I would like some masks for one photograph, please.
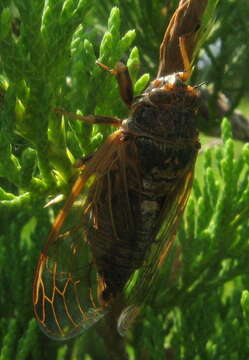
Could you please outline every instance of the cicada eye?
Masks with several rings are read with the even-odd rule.
[[[158,105],[163,105],[170,104],[172,101],[172,93],[164,89],[154,89],[154,91],[151,91],[148,95],[149,99],[153,104]]]

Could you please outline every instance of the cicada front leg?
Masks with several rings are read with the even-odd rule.
[[[122,120],[121,119],[107,116],[95,115],[81,115],[66,111],[57,108],[53,110],[55,111],[54,112],[59,114],[64,115],[70,118],[86,122],[92,124],[111,125],[109,126],[119,127],[121,126]]]
[[[132,104],[133,100],[133,88],[132,81],[130,76],[129,71],[127,66],[121,62],[119,62],[115,65],[114,69],[111,69],[107,66],[97,61],[96,64],[105,70],[109,71],[110,73],[116,77],[118,83],[120,95],[125,104],[130,108]]]

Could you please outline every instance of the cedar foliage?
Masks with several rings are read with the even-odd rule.
[[[120,100],[115,79],[94,65],[96,59],[111,66],[122,58],[126,58],[135,86],[135,92],[139,93],[150,79],[147,73],[138,78],[142,72],[139,65],[152,75],[156,75],[159,46],[169,18],[176,6],[177,1],[143,1],[139,0],[115,1],[73,0],[57,1],[3,0],[0,5],[0,86],[1,90],[0,125],[0,275],[0,360],[93,359],[108,359],[108,349],[94,327],[84,335],[64,343],[58,343],[47,338],[41,333],[33,316],[31,299],[34,270],[38,255],[58,206],[53,210],[43,208],[49,197],[66,193],[76,175],[72,164],[75,158],[94,150],[108,133],[109,129],[69,120],[60,120],[52,111],[56,106],[71,111],[79,110],[84,114],[94,113],[124,117],[128,113]],[[249,190],[249,147],[246,143],[239,153],[235,153],[229,122],[225,119],[222,124],[222,145],[210,149],[201,154],[198,174],[183,222],[178,234],[177,245],[165,265],[165,280],[158,283],[155,295],[138,322],[124,341],[129,359],[239,359],[249,358],[248,332],[249,328],[248,238]],[[235,105],[248,90],[246,81],[248,54],[243,38],[248,41],[248,30],[244,23],[244,10],[248,12],[248,4],[231,0],[219,6],[217,18],[210,37],[204,45],[211,64],[202,71],[197,71],[192,75],[197,84],[202,78],[213,83],[216,90],[233,86],[232,75],[236,73],[236,91],[228,92]],[[221,40],[221,50],[215,58],[208,45]],[[228,23],[236,25],[239,31],[233,32]],[[110,9],[114,5],[120,5],[121,17],[118,8]],[[236,18],[235,13],[242,15]]]

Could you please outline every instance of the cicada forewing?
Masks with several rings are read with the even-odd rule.
[[[50,337],[55,339],[64,340],[75,336],[87,329],[104,316],[109,309],[115,295],[121,288],[120,281],[119,258],[113,254],[117,240],[117,227],[125,229],[128,238],[131,218],[130,207],[125,172],[123,164],[125,160],[120,131],[115,131],[102,146],[86,164],[81,174],[72,189],[68,199],[56,219],[38,263],[33,288],[33,301],[35,315],[43,332]]]
[[[33,292],[34,311],[39,324],[42,330],[50,337],[56,339],[67,339],[77,335],[89,327],[105,315],[106,309],[103,305],[99,303],[97,295],[98,287],[98,278],[95,265],[91,255],[87,241],[87,231],[89,219],[83,214],[87,205],[84,189],[87,185],[82,175],[77,181],[78,188],[82,188],[76,199],[72,199],[76,193],[70,195],[63,209],[59,214],[51,231],[48,241],[43,252],[41,253],[36,271]]]
[[[163,264],[172,247],[181,218],[187,203],[192,186],[194,170],[195,160],[190,164],[188,170],[178,181],[178,182],[172,191],[166,196],[159,216],[157,221],[157,225],[154,233],[151,237],[152,245],[149,252],[145,258],[143,264],[139,270],[135,272],[126,285],[124,291],[127,295],[126,303],[127,305],[122,312],[118,320],[118,330],[121,335],[125,335],[126,331],[131,327],[138,316],[139,315],[143,305],[151,300],[155,283],[163,272]]]

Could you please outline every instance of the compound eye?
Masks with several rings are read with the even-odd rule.
[[[153,91],[149,94],[149,98],[151,102],[157,105],[161,105],[168,104],[170,103],[172,99],[172,95],[168,90],[164,89],[155,89],[155,91]]]

